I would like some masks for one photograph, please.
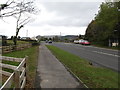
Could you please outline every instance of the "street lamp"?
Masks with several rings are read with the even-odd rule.
[[[111,47],[111,39],[109,35],[109,42],[108,40],[109,44],[109,47]]]

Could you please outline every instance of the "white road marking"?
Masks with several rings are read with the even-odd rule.
[[[120,50],[116,50],[104,48],[100,47],[90,46],[89,47],[101,49],[112,51],[118,51]]]
[[[106,53],[102,52],[95,51],[91,51],[93,52],[101,54],[103,54],[111,56],[120,57],[119,55]]]

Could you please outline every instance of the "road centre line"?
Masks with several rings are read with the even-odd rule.
[[[111,56],[120,57],[119,55],[112,54],[104,53],[104,52],[92,51],[93,52],[101,54],[103,54]]]

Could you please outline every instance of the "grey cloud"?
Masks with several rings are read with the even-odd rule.
[[[84,26],[82,27],[86,26],[87,23],[88,25],[88,21],[86,20],[74,18],[68,18],[60,20],[56,21],[58,20],[52,22],[50,21],[46,23],[53,26],[79,26],[77,27],[82,26]]]
[[[100,2],[46,2],[42,3],[45,8],[50,12],[56,12],[56,13],[58,17],[63,17],[63,19],[58,20],[54,20],[40,23],[39,25],[43,25],[46,24],[54,26],[72,26],[83,27],[88,25],[92,19],[94,19],[95,14],[98,12],[98,8],[100,4]]]

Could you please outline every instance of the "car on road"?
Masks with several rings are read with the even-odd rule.
[[[90,42],[86,40],[82,39],[78,40],[74,40],[75,45],[76,44],[89,45],[90,45]]]
[[[83,43],[83,39],[79,39],[81,40],[74,40],[74,43],[77,44],[81,44],[82,41]]]
[[[79,44],[86,45],[90,45],[90,42],[86,40],[84,40]]]
[[[75,45],[76,44],[79,44],[79,40],[74,40]]]
[[[44,41],[47,43],[48,43],[48,40]]]
[[[86,40],[81,39],[79,40],[79,44],[81,44]]]
[[[52,43],[51,39],[49,42],[48,40],[48,43]]]

